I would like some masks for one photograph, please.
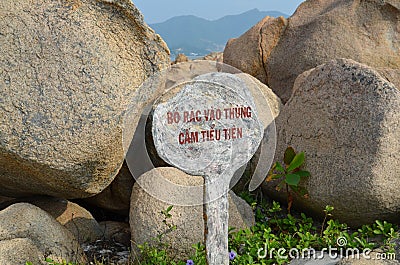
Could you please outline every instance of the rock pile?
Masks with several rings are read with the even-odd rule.
[[[188,175],[167,165],[158,155],[152,143],[151,128],[145,126],[154,99],[169,88],[194,78],[198,81],[214,72],[228,72],[249,88],[265,132],[277,131],[277,138],[264,137],[263,142],[271,154],[276,149],[274,161],[281,161],[285,149],[289,146],[306,154],[305,168],[312,176],[300,183],[309,191],[309,198],[294,197],[294,206],[318,216],[328,204],[335,207],[334,217],[354,227],[381,219],[399,223],[400,207],[400,56],[400,4],[393,0],[306,0],[289,19],[266,17],[239,38],[230,40],[223,53],[211,54],[203,59],[216,61],[191,61],[180,55],[171,66],[168,48],[162,39],[143,22],[142,16],[130,0],[13,0],[0,3],[0,264],[42,264],[47,256],[55,261],[87,262],[93,258],[107,257],[116,264],[129,262],[131,242],[134,250],[138,244],[149,243],[161,233],[168,233],[163,242],[169,245],[169,254],[179,260],[193,253],[191,245],[204,239],[203,206],[174,206],[168,221],[177,226],[176,230],[166,230],[163,212],[169,205],[150,196],[145,190],[150,189],[167,192],[156,176],[184,186],[202,184],[203,178]],[[142,150],[135,149],[138,155],[148,154],[156,169],[137,161],[133,169],[123,162],[126,154],[124,118],[129,114],[132,119],[128,131],[143,138]],[[243,200],[230,193],[229,225],[244,229],[254,224],[253,211]],[[247,166],[249,173],[262,180],[270,162],[259,150]],[[153,86],[140,86],[151,74],[167,68],[172,74]],[[275,190],[275,182],[262,184],[264,194],[274,199],[285,200],[287,194]],[[89,205],[97,210],[91,213],[82,207]],[[342,261],[343,264],[360,264],[355,261]],[[228,67],[221,60],[244,71]],[[142,179],[140,187],[133,178]],[[267,168],[257,171],[260,165]]]

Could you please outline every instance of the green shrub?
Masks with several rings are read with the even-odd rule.
[[[285,258],[279,257],[277,250],[281,248],[285,249],[287,254],[290,249],[295,248],[302,250],[308,248],[314,248],[316,251],[331,247],[338,247],[337,242],[338,238],[345,238],[347,244],[342,246],[343,249],[350,248],[358,248],[361,254],[365,248],[374,249],[379,248],[389,252],[394,252],[392,243],[393,239],[399,238],[398,227],[390,223],[378,221],[371,225],[365,225],[361,228],[352,232],[347,225],[336,220],[330,219],[332,216],[333,207],[327,206],[325,210],[325,219],[323,224],[316,222],[302,213],[296,217],[294,215],[288,214],[282,218],[282,209],[279,203],[273,202],[269,209],[265,211],[265,216],[260,219],[268,221],[258,221],[254,227],[229,233],[229,249],[236,254],[230,264],[244,265],[251,264],[259,265],[274,264],[283,264],[289,262],[289,257]],[[193,261],[193,265],[206,265],[205,248],[203,244],[199,243],[194,246],[196,250],[196,254],[190,257],[186,261],[175,262],[169,259],[164,252],[150,248],[142,249],[145,259],[138,263],[145,265],[155,264],[178,265],[186,265],[188,261]],[[247,193],[247,199],[255,206],[249,195]],[[264,257],[264,249],[267,249],[267,257]],[[274,249],[276,250],[271,252],[268,251]],[[166,262],[159,262],[163,260]]]

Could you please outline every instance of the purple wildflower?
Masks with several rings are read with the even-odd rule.
[[[187,260],[186,265],[194,265],[194,264],[193,260]]]
[[[229,253],[229,258],[231,261],[235,259],[236,255],[237,255],[236,252],[235,253],[232,249]]]

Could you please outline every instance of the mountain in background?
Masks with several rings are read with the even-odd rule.
[[[288,17],[287,15],[277,11],[260,11],[257,9],[253,9],[238,15],[229,15],[213,21],[208,20],[191,15],[174,17],[164,22],[149,25],[166,41],[171,51],[171,57],[175,57],[178,53],[183,53],[189,57],[202,56],[206,55],[212,52],[223,51],[227,41],[231,38],[239,37],[241,35],[263,18],[267,16],[277,17],[281,16]]]

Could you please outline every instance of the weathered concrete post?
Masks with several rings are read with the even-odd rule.
[[[158,105],[153,114],[153,138],[158,154],[167,162],[190,174],[204,176],[205,182],[204,190],[205,228],[207,262],[211,265],[229,265],[228,246],[228,202],[227,195],[230,181],[235,171],[249,161],[257,149],[263,136],[263,126],[257,117],[257,112],[254,101],[244,82],[239,78],[231,74],[223,73],[212,73],[197,77],[191,81],[178,85],[170,90],[159,99]]]

